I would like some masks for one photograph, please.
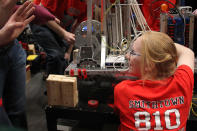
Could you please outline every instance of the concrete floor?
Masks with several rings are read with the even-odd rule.
[[[38,73],[34,75],[33,75],[31,79],[27,84],[26,87],[27,105],[26,110],[27,108],[27,115],[28,127],[28,131],[47,131],[47,127],[46,120],[45,116],[44,107],[47,103],[47,96],[44,95],[45,85],[45,81],[43,81],[42,77],[42,73]]]

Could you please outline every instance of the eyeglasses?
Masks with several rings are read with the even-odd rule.
[[[133,49],[129,51],[129,54],[133,56],[141,56],[141,55],[137,53],[136,53]]]

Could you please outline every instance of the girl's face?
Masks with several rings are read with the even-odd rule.
[[[128,59],[129,65],[129,72],[133,73],[131,74],[133,75],[140,78],[141,76],[141,53],[140,55],[141,49],[141,41],[140,37],[135,40],[137,41],[134,41],[133,45],[129,52],[126,54],[126,58]]]

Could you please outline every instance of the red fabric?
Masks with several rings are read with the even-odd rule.
[[[158,31],[160,30],[160,15],[161,9],[160,11],[160,6],[165,3],[166,4],[171,8],[174,7],[171,5],[174,4],[174,5],[176,4],[176,0],[169,0],[172,4],[170,4],[167,2],[163,0],[158,0],[156,1],[158,2],[153,2],[157,0],[141,0],[140,0],[140,3],[138,4],[142,4],[141,9],[146,20],[148,24],[151,29],[151,30]],[[153,11],[156,10],[158,11]]]
[[[157,127],[163,127],[159,130],[167,130],[172,129],[170,130],[176,131],[184,128],[185,131],[186,127],[186,124],[189,112],[191,102],[192,98],[192,92],[194,84],[194,76],[191,68],[185,65],[180,65],[177,69],[174,75],[164,80],[156,81],[144,80],[140,80],[134,81],[126,80],[122,82],[115,87],[114,94],[114,103],[115,109],[119,110],[120,116],[120,122],[121,120],[120,130],[123,131],[138,130],[143,127],[148,129],[148,131],[153,131],[157,124]],[[175,115],[176,116],[180,116],[180,119],[176,119]],[[173,104],[176,100],[178,102]],[[138,126],[138,129],[135,127]],[[157,117],[157,121],[155,120]],[[140,115],[138,114],[143,113]]]
[[[51,20],[55,20],[55,16],[49,12],[46,8],[43,7],[38,5],[34,5],[35,9],[34,14],[36,16],[34,20],[31,22],[33,23],[41,25],[46,23],[46,22]]]
[[[53,14],[61,20],[64,16],[64,14],[65,10],[68,15],[77,17],[79,23],[80,22],[81,22],[87,19],[87,5],[85,1],[83,2],[80,1],[82,0],[41,0],[41,4],[46,8]]]
[[[61,19],[64,17],[64,12],[67,6],[67,0],[41,0],[41,4],[46,8],[53,14],[58,18]]]
[[[54,20],[55,20],[55,16],[52,14],[45,8],[39,5],[34,4],[35,9],[33,13],[35,15],[35,19],[31,22],[39,25],[45,24],[47,21]],[[15,8],[15,10],[19,8],[20,6],[21,5],[16,5]]]
[[[68,15],[77,17],[78,21],[78,23],[83,22],[81,21],[87,20],[87,5],[85,1],[82,2],[81,0],[67,0],[68,2],[67,6],[67,10],[66,11]]]
[[[41,1],[42,0],[34,0],[34,2],[33,0],[34,4],[39,5]]]

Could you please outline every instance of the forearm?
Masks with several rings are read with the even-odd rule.
[[[68,44],[74,44],[75,40],[75,35],[72,33],[68,32],[58,24],[54,21],[48,21],[46,25],[58,35],[68,42]]]
[[[47,26],[61,37],[64,37],[64,33],[66,32],[60,25],[55,22],[56,21],[50,20],[52,21],[48,21],[46,24]]]
[[[178,57],[177,66],[181,65],[185,64],[183,65],[188,65],[194,72],[194,52],[190,49],[186,47],[176,43],[175,44],[177,51],[177,53]]]

